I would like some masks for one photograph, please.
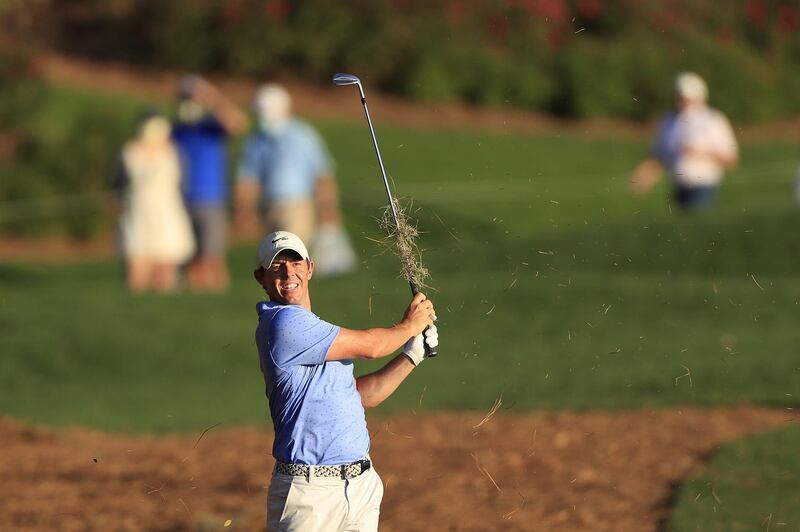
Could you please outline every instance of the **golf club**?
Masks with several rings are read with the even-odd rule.
[[[400,226],[394,200],[385,170],[369,112],[365,94],[360,79],[355,75],[343,73],[338,73],[333,76],[332,82],[338,86],[357,85],[359,91],[360,97],[365,113],[379,165],[394,222],[398,229]],[[434,357],[439,353],[434,349],[430,348],[423,340],[424,347],[426,352],[426,356],[430,358]],[[419,290],[415,283],[411,280],[408,281],[413,295],[417,294]]]

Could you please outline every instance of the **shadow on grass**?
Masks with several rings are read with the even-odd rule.
[[[658,519],[655,528],[656,532],[671,532],[672,528],[670,528],[673,512],[678,505],[681,497],[682,491],[686,483],[692,479],[696,473],[693,473],[686,477],[677,480],[669,484],[668,495],[656,509],[661,516]],[[707,466],[719,451],[719,447],[699,454],[697,461],[701,464],[701,470],[705,470]]]

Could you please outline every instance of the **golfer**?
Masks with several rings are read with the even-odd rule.
[[[369,457],[370,441],[365,418],[365,408],[374,407],[390,396],[424,358],[424,340],[432,347],[438,346],[438,335],[433,322],[435,316],[433,303],[420,293],[413,297],[400,322],[392,327],[352,330],[326,322],[311,312],[310,282],[314,273],[314,265],[302,240],[292,232],[278,231],[266,236],[259,246],[254,276],[270,300],[257,304],[259,320],[255,336],[275,433],[273,452],[276,463],[268,493],[267,510],[267,530],[304,531],[377,530],[383,485]],[[392,354],[403,345],[403,351],[374,373],[354,378],[352,360],[381,358]]]
[[[656,137],[651,156],[640,163],[633,172],[630,181],[631,192],[635,195],[642,195],[649,191],[660,178],[662,165],[668,169],[674,185],[674,199],[683,210],[701,210],[710,206],[714,200],[725,171],[738,163],[738,146],[730,124],[724,115],[707,104],[708,89],[702,78],[695,73],[685,72],[677,76],[674,87],[675,91],[676,111],[665,118]]]

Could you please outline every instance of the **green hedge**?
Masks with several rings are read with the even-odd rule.
[[[800,6],[789,0],[733,0],[725,3],[708,0],[638,0],[505,0],[497,2],[473,0],[291,0],[123,0],[111,3],[100,0],[87,0],[48,10],[46,1],[27,8],[36,11],[39,40],[63,50],[100,59],[117,59],[202,72],[224,72],[256,78],[289,77],[327,84],[333,71],[354,70],[373,86],[407,97],[429,101],[460,100],[478,104],[514,106],[573,117],[620,117],[643,119],[658,115],[671,100],[670,83],[679,70],[694,69],[710,80],[712,102],[739,121],[752,121],[780,118],[798,111],[796,91],[800,84]]]
[[[71,92],[48,84],[41,79],[23,49],[18,48],[11,51],[0,51],[0,135],[13,146],[0,162],[0,232],[27,234],[62,232],[81,238],[89,238],[103,228],[108,177],[123,140],[131,133],[135,116],[144,107],[135,102],[115,100],[103,95]]]

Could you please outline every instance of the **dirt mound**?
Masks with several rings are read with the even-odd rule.
[[[640,531],[656,530],[667,511],[674,484],[699,470],[705,458],[725,442],[799,418],[784,411],[745,407],[721,410],[690,409],[652,412],[499,414],[484,420],[483,414],[432,414],[370,419],[374,461],[387,487],[382,510],[382,531],[444,530],[545,530]],[[7,418],[0,418],[0,530],[256,530],[263,525],[266,490],[273,461],[269,452],[273,435],[264,429],[215,427],[194,436],[128,437],[80,429],[56,431],[27,427]]]

